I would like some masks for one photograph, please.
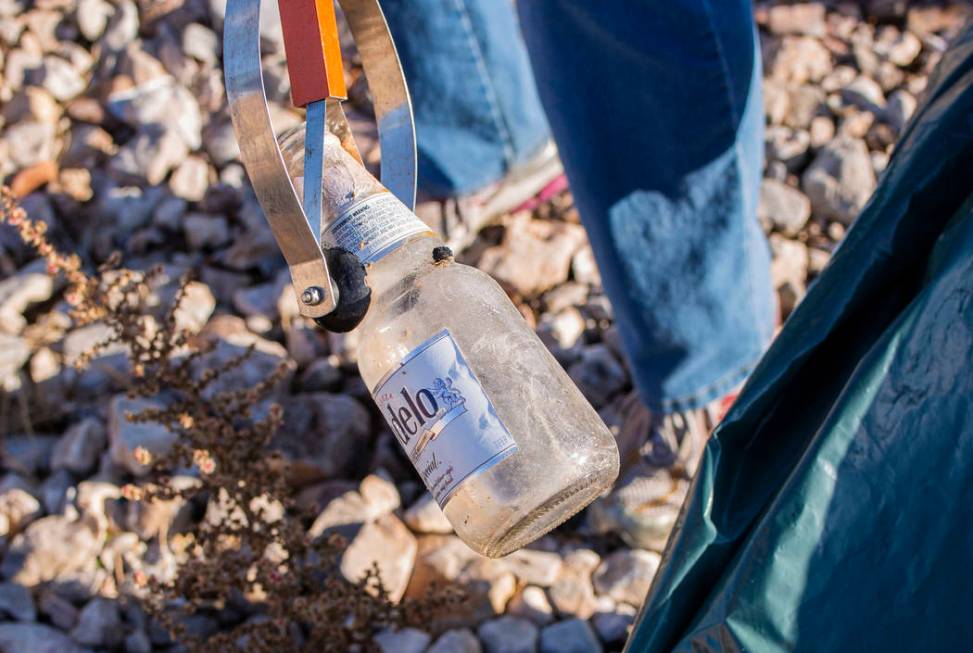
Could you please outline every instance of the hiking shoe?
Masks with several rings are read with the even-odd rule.
[[[548,141],[527,160],[511,169],[503,179],[471,194],[448,198],[431,198],[420,195],[416,208],[416,214],[441,235],[446,243],[456,251],[460,251],[470,244],[482,228],[492,223],[502,215],[523,208],[530,208],[554,196],[568,187],[554,141]]]
[[[622,407],[622,425],[618,439],[621,462],[620,480],[612,491],[592,504],[588,513],[589,524],[598,533],[617,533],[629,546],[659,551],[663,549],[676,520],[710,433],[724,413],[725,399],[717,400],[702,408],[657,415],[646,407],[633,391]]]

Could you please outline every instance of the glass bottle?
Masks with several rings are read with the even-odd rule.
[[[358,366],[362,377],[393,432],[460,538],[480,554],[497,558],[526,545],[571,517],[612,486],[618,472],[618,450],[610,431],[491,276],[444,257],[443,242],[342,148],[337,138],[328,133],[325,145],[322,220],[330,225],[322,240],[359,253],[367,271],[366,282],[372,290],[371,308],[359,328]],[[303,177],[303,126],[280,136],[285,161],[301,196]]]

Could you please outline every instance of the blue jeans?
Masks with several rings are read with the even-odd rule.
[[[595,254],[637,388],[646,405],[663,412],[698,407],[728,392],[746,377],[771,337],[775,310],[769,271],[769,252],[755,216],[763,153],[760,59],[749,0],[605,0],[522,0],[517,3],[539,99],[509,0],[383,0],[415,103],[420,154],[420,184],[430,192],[462,193],[494,181],[548,137],[547,122],[558,145],[575,200]]]

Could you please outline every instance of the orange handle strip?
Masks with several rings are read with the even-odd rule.
[[[293,104],[300,107],[314,102],[331,98],[346,99],[347,95],[335,12],[333,0],[279,0],[279,5]]]

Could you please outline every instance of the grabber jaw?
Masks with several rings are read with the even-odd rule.
[[[279,4],[294,105],[307,107],[303,195],[300,199],[289,175],[272,125],[261,67],[259,26],[261,0],[228,0],[224,31],[224,66],[228,103],[243,162],[278,245],[288,263],[301,314],[334,331],[349,331],[363,318],[368,305],[363,271],[348,269],[357,259],[322,249],[321,180],[329,172],[322,167],[325,128],[336,134],[351,153],[358,154],[340,103],[346,95],[333,0],[279,0]],[[381,183],[409,207],[414,208],[416,185],[416,154],[414,124],[408,91],[393,41],[378,0],[341,0],[340,5],[350,28],[372,90],[382,153]]]

